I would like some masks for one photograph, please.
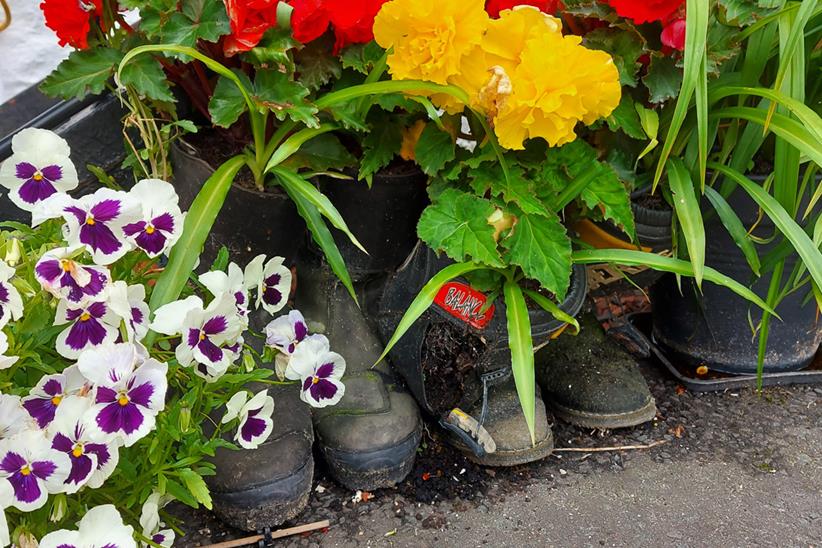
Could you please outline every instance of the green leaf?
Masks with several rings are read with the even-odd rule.
[[[621,130],[627,135],[632,138],[642,140],[646,138],[634,101],[626,92],[622,97],[618,106],[607,119],[608,126],[613,131]]]
[[[377,62],[381,59],[385,52],[376,42],[372,41],[366,44],[358,44],[347,47],[342,53],[340,57],[343,68],[352,69],[363,74],[369,74]]]
[[[756,0],[718,0],[719,16],[719,20],[725,24],[738,27],[744,27],[754,23],[759,19],[771,13],[772,9],[766,7],[762,7]]]
[[[149,56],[145,56],[138,59],[124,67],[123,71],[120,74],[120,81],[123,85],[132,86],[139,94],[154,100],[171,102],[175,102],[176,100],[170,90],[165,74],[161,65],[157,60]]]
[[[423,287],[408,307],[375,365],[381,362],[388,354],[397,342],[430,306],[442,286],[453,279],[473,271],[484,269],[484,266],[474,263],[456,263],[446,267],[431,278]]]
[[[467,260],[497,267],[504,267],[494,237],[495,228],[487,222],[488,217],[494,212],[495,208],[488,200],[451,188],[443,191],[435,202],[424,210],[418,225],[418,233],[420,238],[436,251],[443,251],[454,260],[461,262]]]
[[[734,241],[743,253],[753,272],[758,276],[760,275],[760,261],[753,243],[740,219],[719,192],[709,186],[705,188],[705,195],[716,211],[719,216],[721,221],[732,237]]]
[[[259,43],[246,54],[255,65],[260,66],[277,67],[286,69],[290,73],[295,70],[294,62],[289,53],[300,45],[293,39],[291,29],[277,26],[268,29]]]
[[[573,325],[577,333],[580,329],[578,321],[572,316],[560,309],[559,306],[543,295],[538,292],[524,288],[524,293],[532,300],[556,319],[567,324]]]
[[[371,124],[372,129],[362,140],[363,154],[360,162],[359,179],[365,179],[370,181],[372,175],[389,164],[399,152],[403,141],[402,129],[396,121],[385,117],[378,117],[376,123]]]
[[[542,287],[554,293],[559,301],[564,299],[570,283],[571,269],[571,243],[565,228],[556,214],[548,217],[530,215],[523,215],[518,220],[509,237],[503,241],[503,246],[508,249],[507,259],[520,267],[527,278],[537,280]]]
[[[326,133],[315,137],[301,145],[298,151],[280,165],[294,171],[304,168],[317,172],[321,172],[329,170],[340,170],[347,167],[355,166],[357,162],[356,158],[344,147],[337,136],[333,134]]]
[[[198,41],[215,42],[222,36],[230,32],[229,20],[223,3],[206,0],[183,0],[181,9],[173,14],[162,28],[162,35],[163,41],[182,46],[195,47]]]
[[[220,75],[208,106],[212,121],[215,125],[227,128],[234,124],[246,110],[246,101],[241,91],[233,80]],[[247,90],[253,90],[253,86],[247,75],[238,69],[233,69],[233,73],[240,80]],[[125,65],[124,70],[130,65]]]
[[[822,254],[818,248],[803,229],[799,226],[783,207],[758,184],[736,171],[716,163],[709,163],[709,167],[718,171],[731,178],[737,183],[755,200],[794,247],[806,266],[817,287],[822,287]]]
[[[509,347],[512,359],[512,371],[520,403],[531,438],[532,446],[536,444],[535,435],[535,405],[536,393],[533,344],[529,314],[522,291],[515,281],[508,279],[503,286],[507,324]]]
[[[296,69],[299,75],[299,79],[302,84],[311,90],[318,89],[332,80],[340,77],[342,69],[340,62],[337,57],[328,55],[327,51],[328,45],[321,38],[310,43],[298,51],[295,56]]]
[[[212,499],[208,488],[205,482],[201,476],[189,468],[185,468],[180,470],[179,474],[188,490],[196,500],[209,510],[212,509]]]
[[[492,164],[484,164],[470,171],[470,176],[472,180],[472,187],[477,195],[483,196],[489,189],[494,196],[502,196],[506,202],[517,204],[524,213],[531,214],[550,216],[551,212],[537,196],[532,181],[526,179],[522,169],[517,166],[512,166],[509,172],[509,177],[506,181],[500,164],[494,163]]]
[[[198,509],[200,505],[196,498],[193,497],[189,490],[176,481],[168,478],[166,480],[166,492],[175,498],[175,499],[192,508]]]
[[[150,298],[150,307],[152,311],[177,299],[186,283],[198,260],[204,244],[220,210],[236,174],[245,162],[244,156],[235,156],[224,163],[207,179],[187,212],[181,237],[171,250],[168,263],[159,277]],[[147,337],[145,344],[147,348],[151,348],[155,335],[152,331]]]
[[[79,99],[89,94],[100,94],[105,88],[106,83],[113,74],[116,67],[121,58],[121,53],[114,49],[100,47],[92,49],[72,51],[68,58],[61,62],[58,66],[40,85],[40,90],[47,95],[68,99],[73,97]]]
[[[278,120],[283,121],[287,118],[299,123],[303,123],[310,127],[319,127],[319,121],[316,116],[319,109],[304,99],[309,95],[309,90],[299,82],[294,81],[290,75],[276,70],[258,70],[255,77],[254,93],[253,100],[263,109],[267,109],[274,113]]]
[[[640,251],[619,249],[580,250],[572,252],[572,261],[576,264],[589,264],[610,263],[631,266],[646,266],[659,271],[670,272],[682,276],[694,276],[694,271],[692,265],[686,261],[653,253]],[[771,314],[775,314],[774,310],[752,291],[732,278],[721,273],[710,267],[705,266],[704,273],[704,279],[721,286],[725,287]]]
[[[316,128],[304,128],[292,134],[274,150],[265,167],[264,171],[268,172],[302,149],[306,142],[310,142],[315,138],[336,130],[338,126],[331,124],[324,124]]]
[[[585,34],[583,44],[588,48],[606,51],[611,55],[619,72],[621,85],[633,87],[638,83],[637,73],[640,67],[639,58],[643,53],[645,48],[645,40],[640,33],[633,28],[613,28],[601,27]]]
[[[416,161],[423,171],[428,175],[434,175],[447,164],[446,163],[454,159],[456,153],[455,149],[456,145],[452,136],[448,133],[440,130],[433,124],[428,124],[422,133],[415,147],[415,155]]]
[[[648,109],[637,103],[635,109],[638,115],[642,129],[649,140],[648,144],[639,155],[637,160],[642,158],[651,151],[658,146],[659,115],[654,109]]]
[[[580,197],[589,209],[601,209],[604,217],[612,221],[630,237],[632,242],[636,240],[634,221],[630,196],[625,186],[610,165],[598,163],[599,176],[595,177],[580,193]]]
[[[297,173],[280,167],[277,167],[270,170],[273,174],[277,176],[280,182],[289,192],[289,194],[299,194],[310,202],[325,218],[329,220],[334,227],[343,232],[356,247],[365,253],[368,253],[362,245],[350,231],[338,210],[334,206],[326,196],[322,194],[319,190]]]
[[[673,198],[673,203],[687,246],[688,252],[694,271],[694,276],[698,286],[701,286],[705,264],[705,234],[700,207],[694,191],[694,185],[682,161],[677,158],[671,158],[668,165],[668,179]]]
[[[682,71],[676,65],[675,60],[671,57],[656,53],[652,53],[650,62],[647,73],[642,79],[650,94],[650,101],[653,103],[662,103],[676,97],[678,95],[682,80]]]

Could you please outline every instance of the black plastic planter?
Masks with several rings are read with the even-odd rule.
[[[666,275],[652,288],[651,297],[653,308],[653,337],[674,359],[691,366],[705,365],[716,371],[733,374],[753,374],[757,368],[758,335],[752,333],[748,315],[756,324],[761,317],[761,310],[729,290],[709,282],[703,282],[701,295],[692,279],[683,277],[681,294],[673,275]],[[818,321],[815,301],[809,294],[811,288],[807,285],[786,297],[776,310],[782,321],[772,317],[763,371],[770,373],[800,370],[811,362],[822,340],[822,326]],[[755,278],[743,255],[717,217],[707,205],[705,212],[706,264],[746,285]],[[757,206],[742,190],[737,190],[728,201],[745,226],[751,227],[757,220]],[[766,215],[753,234],[766,239],[774,234],[775,228]],[[752,290],[764,298],[767,294],[771,274],[767,273],[752,285]],[[757,247],[760,254],[766,253],[782,241],[779,235],[771,243]],[[789,273],[799,258],[795,254],[787,256],[785,270]]]
[[[454,382],[453,407],[467,409],[482,397],[483,376],[489,386],[506,379],[511,369],[511,358],[508,343],[505,306],[501,298],[485,311],[486,296],[470,287],[466,280],[459,278],[443,286],[433,304],[413,325],[393,348],[389,356],[395,368],[404,378],[421,407],[430,414],[440,418],[451,410],[430,399],[427,386],[430,382]],[[386,287],[381,300],[377,320],[381,334],[386,341],[393,333],[401,317],[424,284],[444,267],[453,262],[446,257],[437,257],[434,252],[420,242]],[[444,379],[427,379],[423,365],[428,335],[438,330],[451,331],[464,347],[457,352],[463,352],[475,359],[462,382],[450,377]],[[530,309],[533,343],[535,348],[546,343],[566,325],[541,309]],[[584,303],[587,287],[584,267],[575,265],[568,294],[560,308],[572,316],[578,313]],[[477,351],[472,353],[472,343]]]
[[[224,245],[228,250],[230,259],[242,266],[259,254],[284,257],[287,264],[291,264],[305,240],[305,223],[299,215],[295,206],[286,193],[277,188],[270,192],[262,192],[239,185],[233,184],[205,244],[201,258],[200,269],[208,269]],[[183,143],[175,142],[171,148],[171,158],[174,175],[174,185],[180,197],[181,205],[185,210],[191,205],[205,181],[215,172],[207,162],[197,156],[193,148]]]
[[[428,203],[427,188],[427,176],[413,164],[409,163],[406,169],[391,172],[383,171],[374,174],[371,189],[362,181],[337,179],[325,176],[318,177],[319,188],[331,201],[341,214],[351,231],[364,246],[368,255],[355,247],[343,233],[334,230],[335,241],[344,259],[349,272],[355,280],[392,271],[400,265],[417,243],[416,226],[422,212]]]

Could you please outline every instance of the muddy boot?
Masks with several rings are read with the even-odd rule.
[[[550,455],[554,448],[553,435],[547,419],[545,405],[541,397],[539,387],[536,391],[535,431],[535,444],[532,444],[527,426],[518,397],[512,374],[507,381],[488,389],[487,402],[480,401],[468,413],[467,420],[472,424],[466,425],[468,430],[476,432],[481,425],[479,436],[471,436],[484,446],[482,451],[477,451],[473,440],[446,426],[451,435],[452,444],[463,452],[473,461],[485,466],[514,466],[542,459]],[[449,416],[447,423],[466,421],[465,417]]]
[[[541,385],[546,403],[556,416],[570,423],[585,427],[607,429],[633,426],[652,420],[656,414],[655,402],[635,360],[615,341],[608,337],[592,315],[587,315],[580,319],[580,333],[576,336],[562,336],[550,343],[536,355],[537,382]]]
[[[343,356],[346,362],[346,370],[342,380],[346,390],[340,402],[333,406],[313,410],[313,420],[319,448],[334,478],[347,488],[369,490],[394,486],[405,478],[411,469],[421,437],[421,422],[419,410],[413,398],[398,386],[386,362],[372,369],[383,348],[357,305],[327,266],[310,259],[300,266],[296,300],[297,308],[303,313],[311,332],[323,334],[328,338],[332,349]]]
[[[311,491],[314,468],[312,453],[313,437],[310,410],[300,399],[298,387],[285,385],[268,386],[268,394],[274,399],[276,411],[273,430],[267,441],[254,450],[241,449],[237,451],[219,448],[212,460],[217,467],[217,475],[205,477],[213,499],[214,511],[219,518],[233,527],[248,531],[255,531],[268,527],[275,527],[299,515],[306,505]]]

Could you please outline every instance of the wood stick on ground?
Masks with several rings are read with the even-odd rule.
[[[289,528],[271,531],[268,538],[273,539],[282,538],[329,527],[331,523],[327,520],[320,521]],[[258,534],[251,536],[209,545],[202,548],[235,548],[254,544],[262,540],[267,539],[265,535]]]
[[[668,443],[668,440],[659,440],[646,445],[629,445],[621,446],[601,447],[585,448],[581,447],[575,448],[555,448],[553,452],[582,452],[586,453],[631,450],[642,450],[651,448]]]

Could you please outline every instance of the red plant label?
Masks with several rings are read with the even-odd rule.
[[[436,305],[456,318],[478,329],[483,329],[493,317],[495,308],[493,304],[483,311],[487,300],[486,296],[468,285],[457,282],[448,282],[440,289],[434,301]]]

